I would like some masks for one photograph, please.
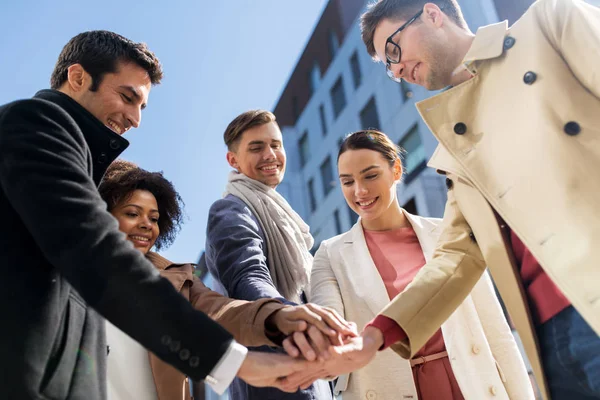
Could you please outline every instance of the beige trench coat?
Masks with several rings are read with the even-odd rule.
[[[509,29],[504,22],[480,28],[463,63],[475,75],[471,80],[417,104],[419,112],[440,143],[429,164],[447,175],[450,187],[440,240],[431,261],[423,268],[409,287],[389,304],[381,313],[395,320],[405,331],[410,339],[393,346],[402,357],[410,357],[417,351],[461,303],[480,278],[487,264],[522,340],[543,395],[548,398],[532,320],[528,311],[521,283],[496,215],[505,220],[539,261],[542,267],[596,332],[600,331],[600,175],[600,10],[579,0],[539,0]]]
[[[492,397],[498,400],[534,400],[534,395],[524,363],[495,293],[489,275],[485,273],[465,300],[441,326],[445,345],[453,372],[463,397],[467,400],[481,400]],[[316,253],[311,274],[311,287],[309,301],[332,308],[361,329],[390,301],[384,283],[367,246],[360,218],[350,231],[323,242]],[[343,400],[390,400],[417,399],[418,395],[410,362],[399,358],[390,348],[378,353],[368,365],[359,370],[338,378],[334,390],[336,394],[342,393]],[[413,215],[403,212],[416,234],[426,262],[430,260],[441,230],[441,220]]]

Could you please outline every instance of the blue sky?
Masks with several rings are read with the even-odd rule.
[[[326,0],[292,0],[164,1],[151,0],[147,2],[107,0],[100,2],[24,0],[0,2],[0,104],[31,96],[38,90],[49,86],[49,77],[61,49],[71,37],[82,31],[100,29],[115,31],[133,40],[146,42],[161,60],[165,73],[164,82],[151,91],[148,108],[144,112],[141,127],[125,134],[132,146],[121,156],[149,170],[162,170],[175,185],[186,203],[187,218],[181,232],[173,245],[162,253],[174,261],[195,262],[205,245],[205,229],[209,207],[223,193],[229,168],[226,162],[222,134],[228,123],[241,112],[254,108],[272,109],[280,94],[325,4]]]

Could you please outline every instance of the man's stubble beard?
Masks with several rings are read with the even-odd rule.
[[[431,91],[443,89],[451,84],[453,73],[461,62],[459,55],[454,51],[452,46],[446,43],[441,43],[431,38],[424,43],[425,53],[430,67],[428,75],[426,79],[426,88]]]

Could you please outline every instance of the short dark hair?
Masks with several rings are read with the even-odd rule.
[[[360,20],[362,40],[366,46],[368,53],[375,59],[377,57],[373,41],[375,31],[383,19],[402,20],[408,20],[428,3],[436,4],[455,24],[462,28],[467,28],[461,9],[456,0],[379,0],[368,5],[366,12],[362,14]]]
[[[164,177],[162,172],[150,172],[141,168],[134,164],[123,160],[116,160],[109,167],[98,189],[102,198],[107,204],[108,212],[112,211],[116,206],[129,199],[135,190],[145,190],[153,194],[156,199],[160,216],[158,222],[160,232],[155,244],[157,250],[167,247],[173,242],[179,231],[183,220],[183,201],[171,182]]]
[[[67,81],[68,69],[72,64],[80,64],[86,72],[90,74],[92,80],[91,91],[96,91],[106,73],[113,73],[117,71],[119,62],[133,62],[147,71],[153,85],[159,84],[163,76],[162,66],[153,52],[149,50],[145,43],[136,43],[118,34],[109,31],[97,30],[81,33],[74,37],[65,45],[60,54],[51,76],[50,83],[52,89],[58,89]]]
[[[397,160],[401,160],[405,150],[398,146],[386,135],[382,132],[375,130],[362,130],[350,134],[345,137],[340,147],[337,158],[338,162],[341,155],[349,150],[359,150],[364,149],[376,151],[382,155],[388,162],[390,166],[393,166]]]
[[[275,115],[269,111],[263,110],[250,110],[239,115],[228,125],[224,133],[224,141],[230,151],[235,151],[235,150],[243,132],[251,128],[276,121]]]

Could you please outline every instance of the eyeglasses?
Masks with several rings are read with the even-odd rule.
[[[392,34],[387,38],[385,46],[386,68],[386,72],[389,78],[394,81],[400,83],[402,79],[395,76],[394,72],[391,69],[391,64],[396,64],[400,63],[402,53],[401,48],[398,44],[394,42],[393,38],[395,36],[420,17],[424,9],[422,9],[399,28]]]

